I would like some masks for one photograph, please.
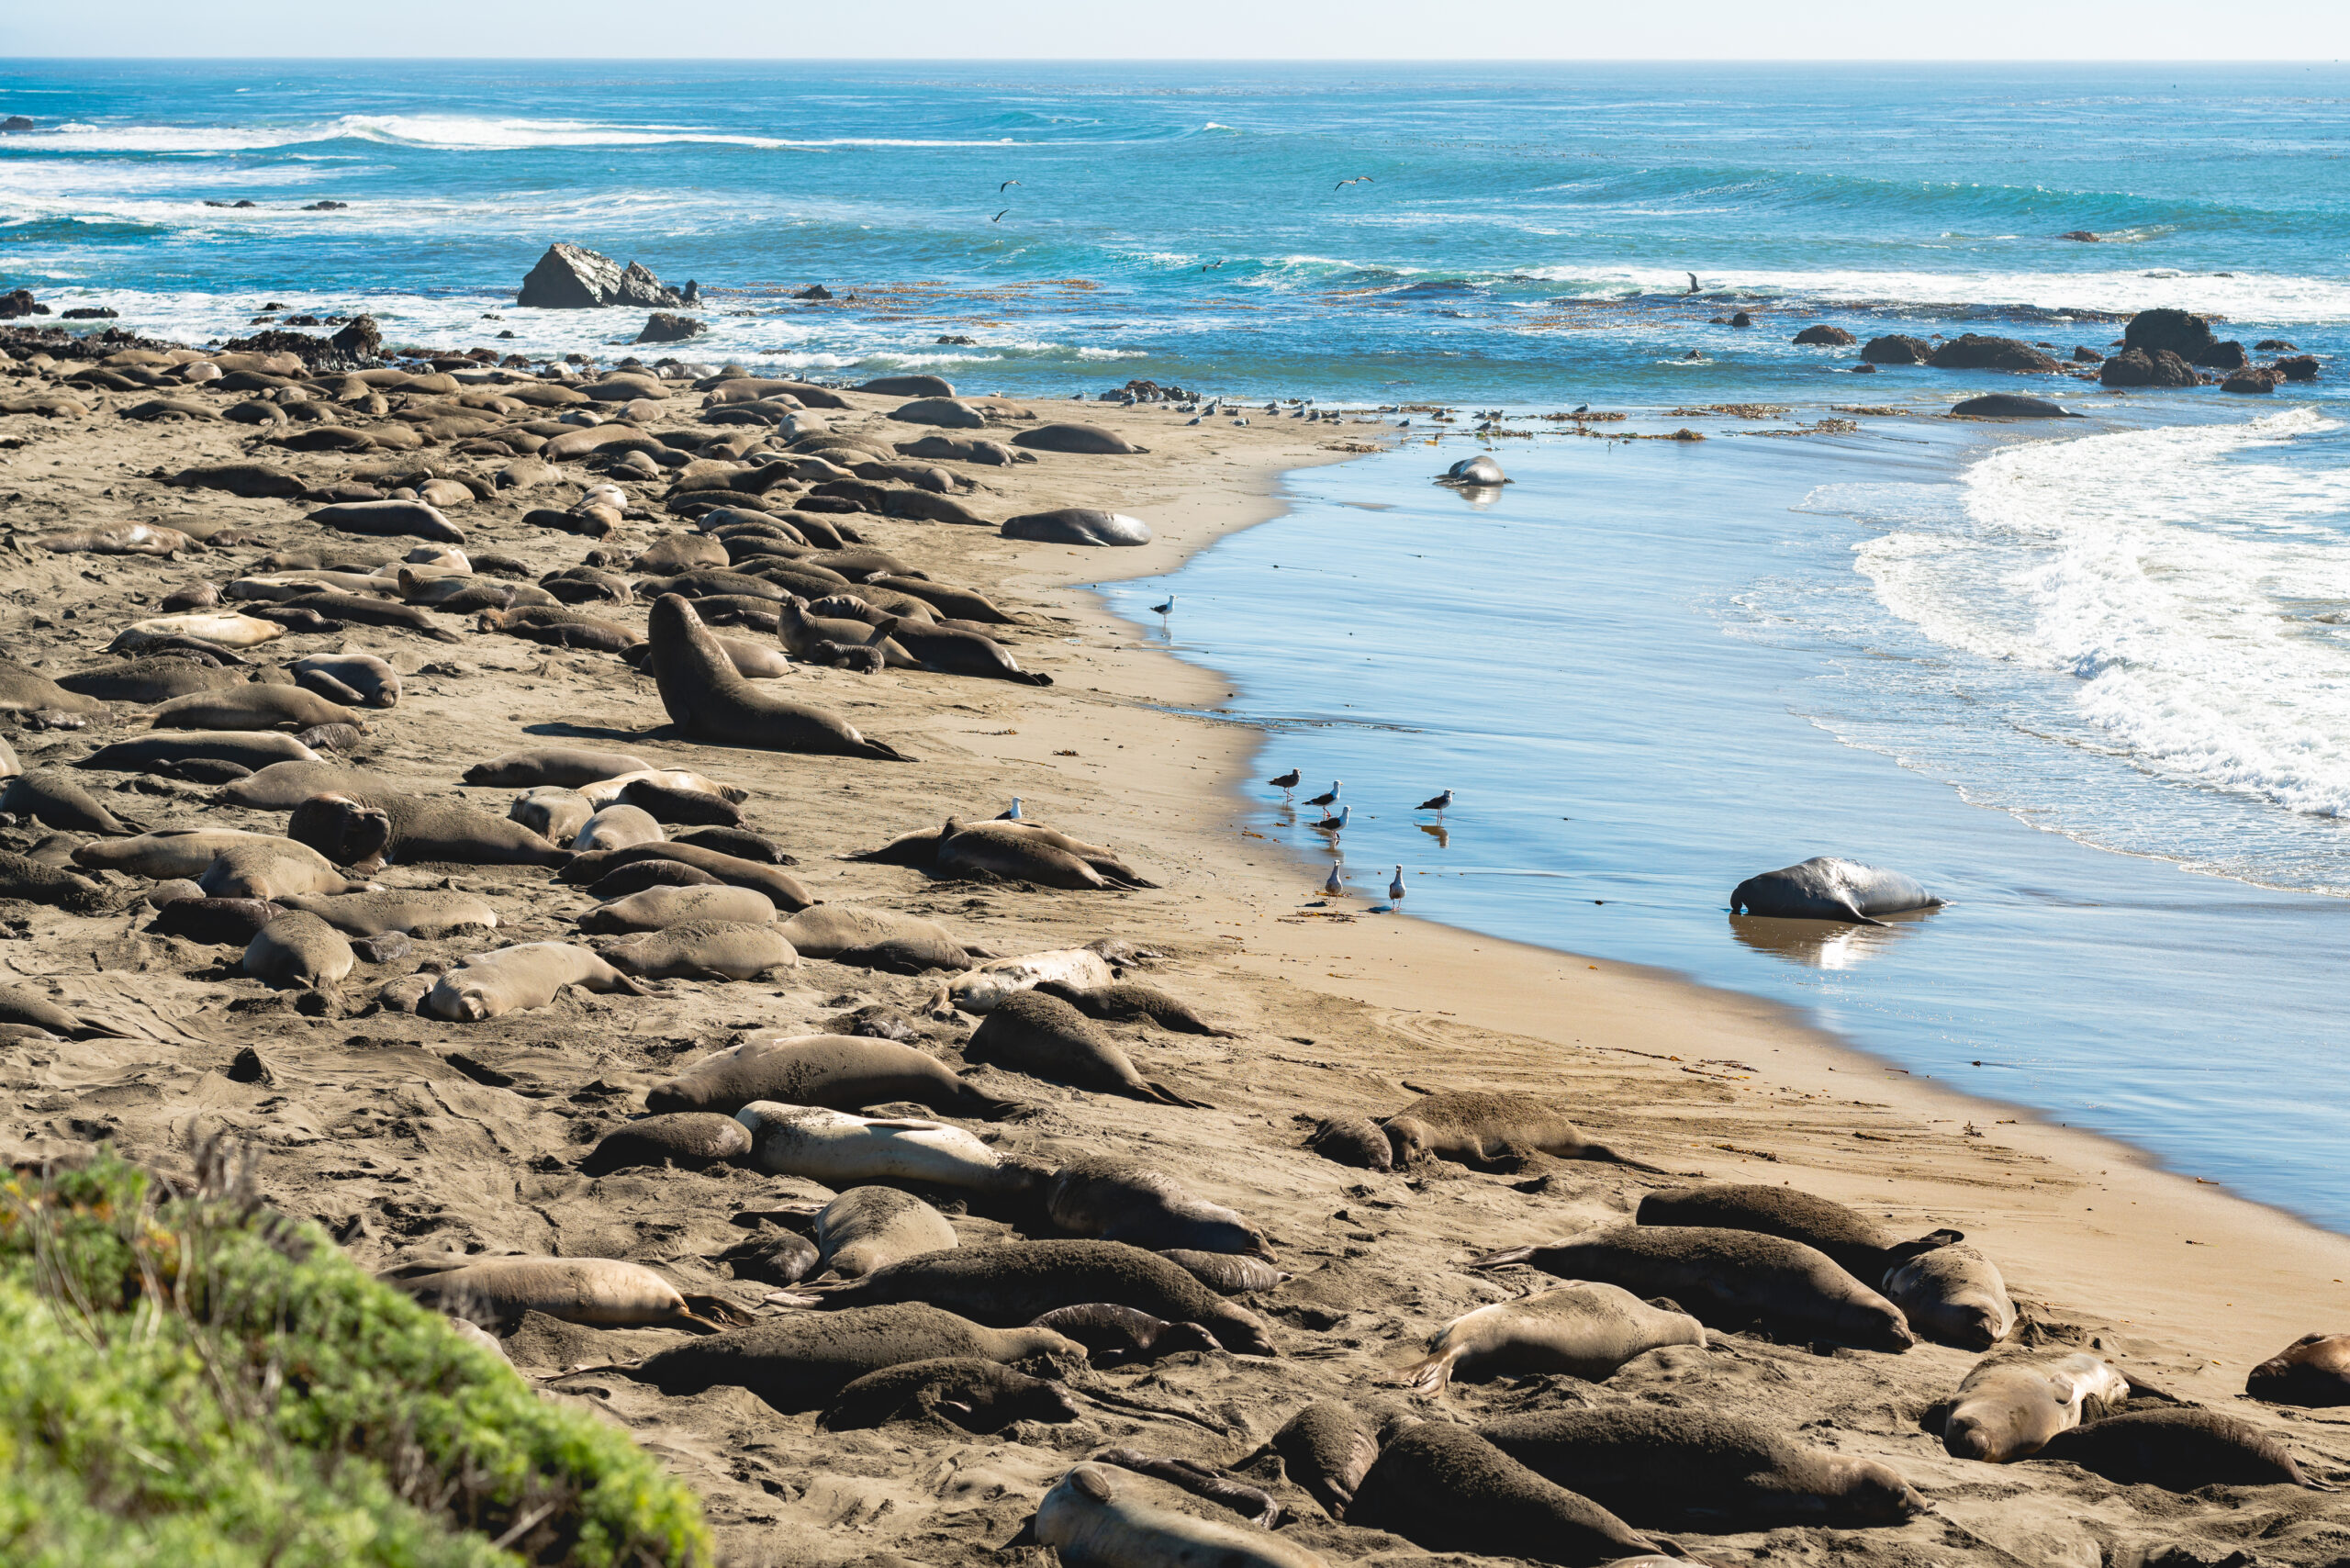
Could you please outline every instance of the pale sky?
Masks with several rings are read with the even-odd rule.
[[[2350,4],[2335,0],[1659,0],[1589,5],[1571,0],[1484,0],[1449,6],[1423,0],[695,0],[684,6],[650,6],[640,0],[0,0],[0,56],[724,59],[1098,60],[2050,60],[2286,61],[2334,64],[2350,58]]]

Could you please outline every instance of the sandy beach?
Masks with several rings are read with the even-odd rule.
[[[842,513],[867,543],[1021,613],[1002,640],[1048,688],[903,669],[869,676],[800,662],[767,688],[834,711],[919,760],[903,765],[706,745],[669,734],[653,680],[609,654],[543,647],[438,615],[448,642],[383,625],[285,636],[251,653],[258,666],[328,651],[372,651],[402,673],[402,696],[343,756],[397,790],[504,812],[516,790],[460,788],[467,766],[535,744],[625,751],[743,789],[744,825],[783,846],[813,898],[921,914],[1000,956],[1121,940],[1148,952],[1129,975],[1185,1000],[1230,1038],[1105,1024],[1143,1073],[1204,1104],[1173,1108],[980,1068],[970,1081],[1025,1109],[968,1128],[1003,1151],[1054,1165],[1083,1153],[1143,1159],[1265,1230],[1289,1282],[1246,1298],[1272,1326],[1278,1359],[1198,1351],[1077,1378],[1124,1401],[979,1436],[937,1423],[834,1433],[733,1388],[672,1397],[614,1375],[567,1375],[549,1394],[607,1410],[703,1493],[727,1562],[748,1565],[1049,1563],[1048,1550],[1014,1543],[1038,1499],[1073,1462],[1113,1445],[1239,1470],[1288,1510],[1281,1534],[1335,1563],[1490,1562],[1336,1522],[1261,1450],[1304,1405],[1341,1398],[1375,1422],[1470,1421],[1578,1403],[1729,1410],[1898,1471],[1933,1506],[1904,1525],[1669,1533],[1701,1562],[1947,1563],[2335,1562],[2350,1551],[2350,1522],[2327,1494],[2280,1486],[2122,1486],[2065,1462],[1984,1465],[1948,1455],[1930,1417],[1979,1357],[1929,1342],[1897,1355],[1734,1332],[1642,1354],[1603,1383],[1535,1373],[1416,1395],[1399,1376],[1447,1319],[1550,1281],[1525,1268],[1471,1271],[1478,1255],[1628,1219],[1645,1192],[1702,1181],[1784,1184],[1850,1204],[1900,1239],[1951,1226],[1998,1265],[2021,1313],[2020,1345],[2100,1353],[2137,1383],[2252,1422],[2322,1482],[2350,1475],[2350,1435],[2335,1417],[2244,1398],[2246,1372],[2307,1332],[2336,1330],[2350,1241],[2153,1165],[2130,1149],[1872,1061],[1767,1002],[1323,898],[1312,870],[1238,821],[1257,736],[1213,715],[1228,692],[1073,585],[1161,574],[1224,535],[1278,516],[1282,475],[1372,450],[1390,431],[1255,413],[1245,426],[1156,407],[979,398],[999,440],[1042,420],[1085,420],[1149,451],[947,468],[977,483],[958,498],[986,520],[1080,505],[1145,518],[1155,542],[1122,551],[1015,542],[990,529]],[[579,1174],[579,1158],[685,1065],[757,1029],[809,1033],[873,1003],[895,1010],[952,1067],[974,1021],[933,1014],[939,980],[811,960],[768,980],[660,980],[647,997],[565,992],[550,1007],[454,1025],[381,1006],[386,983],[495,945],[573,939],[589,896],[537,868],[418,863],[374,874],[386,887],[470,890],[499,911],[500,930],[434,939],[317,993],[274,991],[238,972],[237,949],[149,935],[148,879],[101,873],[106,913],[4,902],[6,982],[47,994],[116,1035],[5,1041],[0,1137],[17,1160],[67,1156],[102,1140],[169,1169],[209,1129],[252,1140],[271,1202],[323,1224],[371,1271],[452,1251],[630,1259],[761,1317],[793,1311],[720,1260],[746,1234],[733,1216],[827,1200],[815,1182],[730,1167]],[[437,445],[405,454],[279,451],[217,413],[246,398],[188,386],[74,390],[63,359],[0,382],[0,399],[70,391],[85,417],[0,416],[0,521],[8,532],[9,658],[53,678],[103,663],[108,642],[180,587],[244,576],[268,553],[357,543],[398,555],[416,539],[349,540],[304,521],[310,504],[169,487],[155,476],[209,463],[269,462],[314,485],[416,470],[489,480],[508,461]],[[1539,1094],[1603,1142],[1668,1175],[1532,1153],[1490,1171],[1438,1161],[1383,1173],[1331,1162],[1304,1146],[1319,1117],[1393,1114],[1427,1091]],[[1116,853],[1156,888],[1069,892],[841,858],[945,820],[994,817],[1018,796],[1026,816]],[[601,551],[616,565],[690,525],[663,508],[670,476],[621,480],[637,513],[599,540],[524,523],[532,509],[565,509],[599,478],[569,461],[553,480],[450,508],[470,550],[527,562],[532,580]],[[628,1362],[688,1337],[679,1328],[595,1328],[533,1314],[502,1341],[526,1377]],[[213,787],[130,773],[75,773],[118,817],[282,834],[286,815],[215,804]],[[252,537],[173,560],[49,551],[42,535],[133,521]],[[84,728],[19,727],[7,737],[26,770],[70,763],[138,726],[144,704],[120,702]],[[894,443],[931,432],[888,418],[903,398],[850,393],[832,429]],[[934,1194],[966,1246],[1024,1235],[1010,1218]],[[643,427],[696,431],[703,395],[674,381]],[[0,845],[53,861],[73,846],[20,821]],[[1136,1492],[1200,1516],[1237,1517],[1139,1475]],[[455,395],[395,388],[386,424]],[[151,424],[122,413],[157,397],[201,410]],[[640,630],[643,603],[581,607]],[[229,1069],[250,1047],[267,1064],[262,1081]]]

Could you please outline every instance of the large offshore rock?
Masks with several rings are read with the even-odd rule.
[[[525,277],[517,302],[522,307],[554,308],[588,308],[623,305],[655,309],[675,309],[688,303],[681,296],[665,286],[650,270],[632,261],[624,267],[599,252],[562,242],[554,242]]]

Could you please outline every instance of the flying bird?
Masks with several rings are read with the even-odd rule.
[[[1004,182],[999,186],[999,193],[1012,186],[1021,185],[1022,182],[1017,179],[1012,179]]]
[[[1292,768],[1287,772],[1267,781],[1270,786],[1281,789],[1286,792],[1292,790],[1300,783],[1301,776],[1299,770]]]
[[[991,220],[991,222],[1000,223],[1002,218],[1008,213],[1010,209],[1004,209],[997,214]]]
[[[1699,283],[1696,274],[1690,273],[1686,274],[1689,279],[1689,287],[1686,292],[1691,295],[1695,295],[1700,292]]]
[[[1374,183],[1372,176],[1360,176],[1337,182],[1334,189],[1342,189],[1348,185],[1359,183]]]
[[[1440,813],[1449,809],[1453,800],[1453,791],[1449,788],[1438,795],[1420,803],[1418,810],[1437,812]]]
[[[1305,803],[1311,806],[1326,809],[1332,806],[1338,801],[1343,781],[1335,780],[1329,792],[1309,799]]]

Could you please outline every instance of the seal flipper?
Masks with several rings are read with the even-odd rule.
[[[1213,1108],[1209,1103],[1188,1098],[1155,1081],[1146,1081],[1144,1087],[1151,1092],[1135,1097],[1178,1107],[1204,1109]]]
[[[1501,1249],[1471,1260],[1467,1267],[1473,1269],[1484,1269],[1528,1262],[1539,1249],[1534,1244]]]
[[[1449,1350],[1428,1356],[1406,1370],[1404,1374],[1404,1382],[1416,1392],[1425,1395],[1433,1395],[1440,1393],[1449,1386],[1454,1366],[1460,1353],[1457,1350]]]

